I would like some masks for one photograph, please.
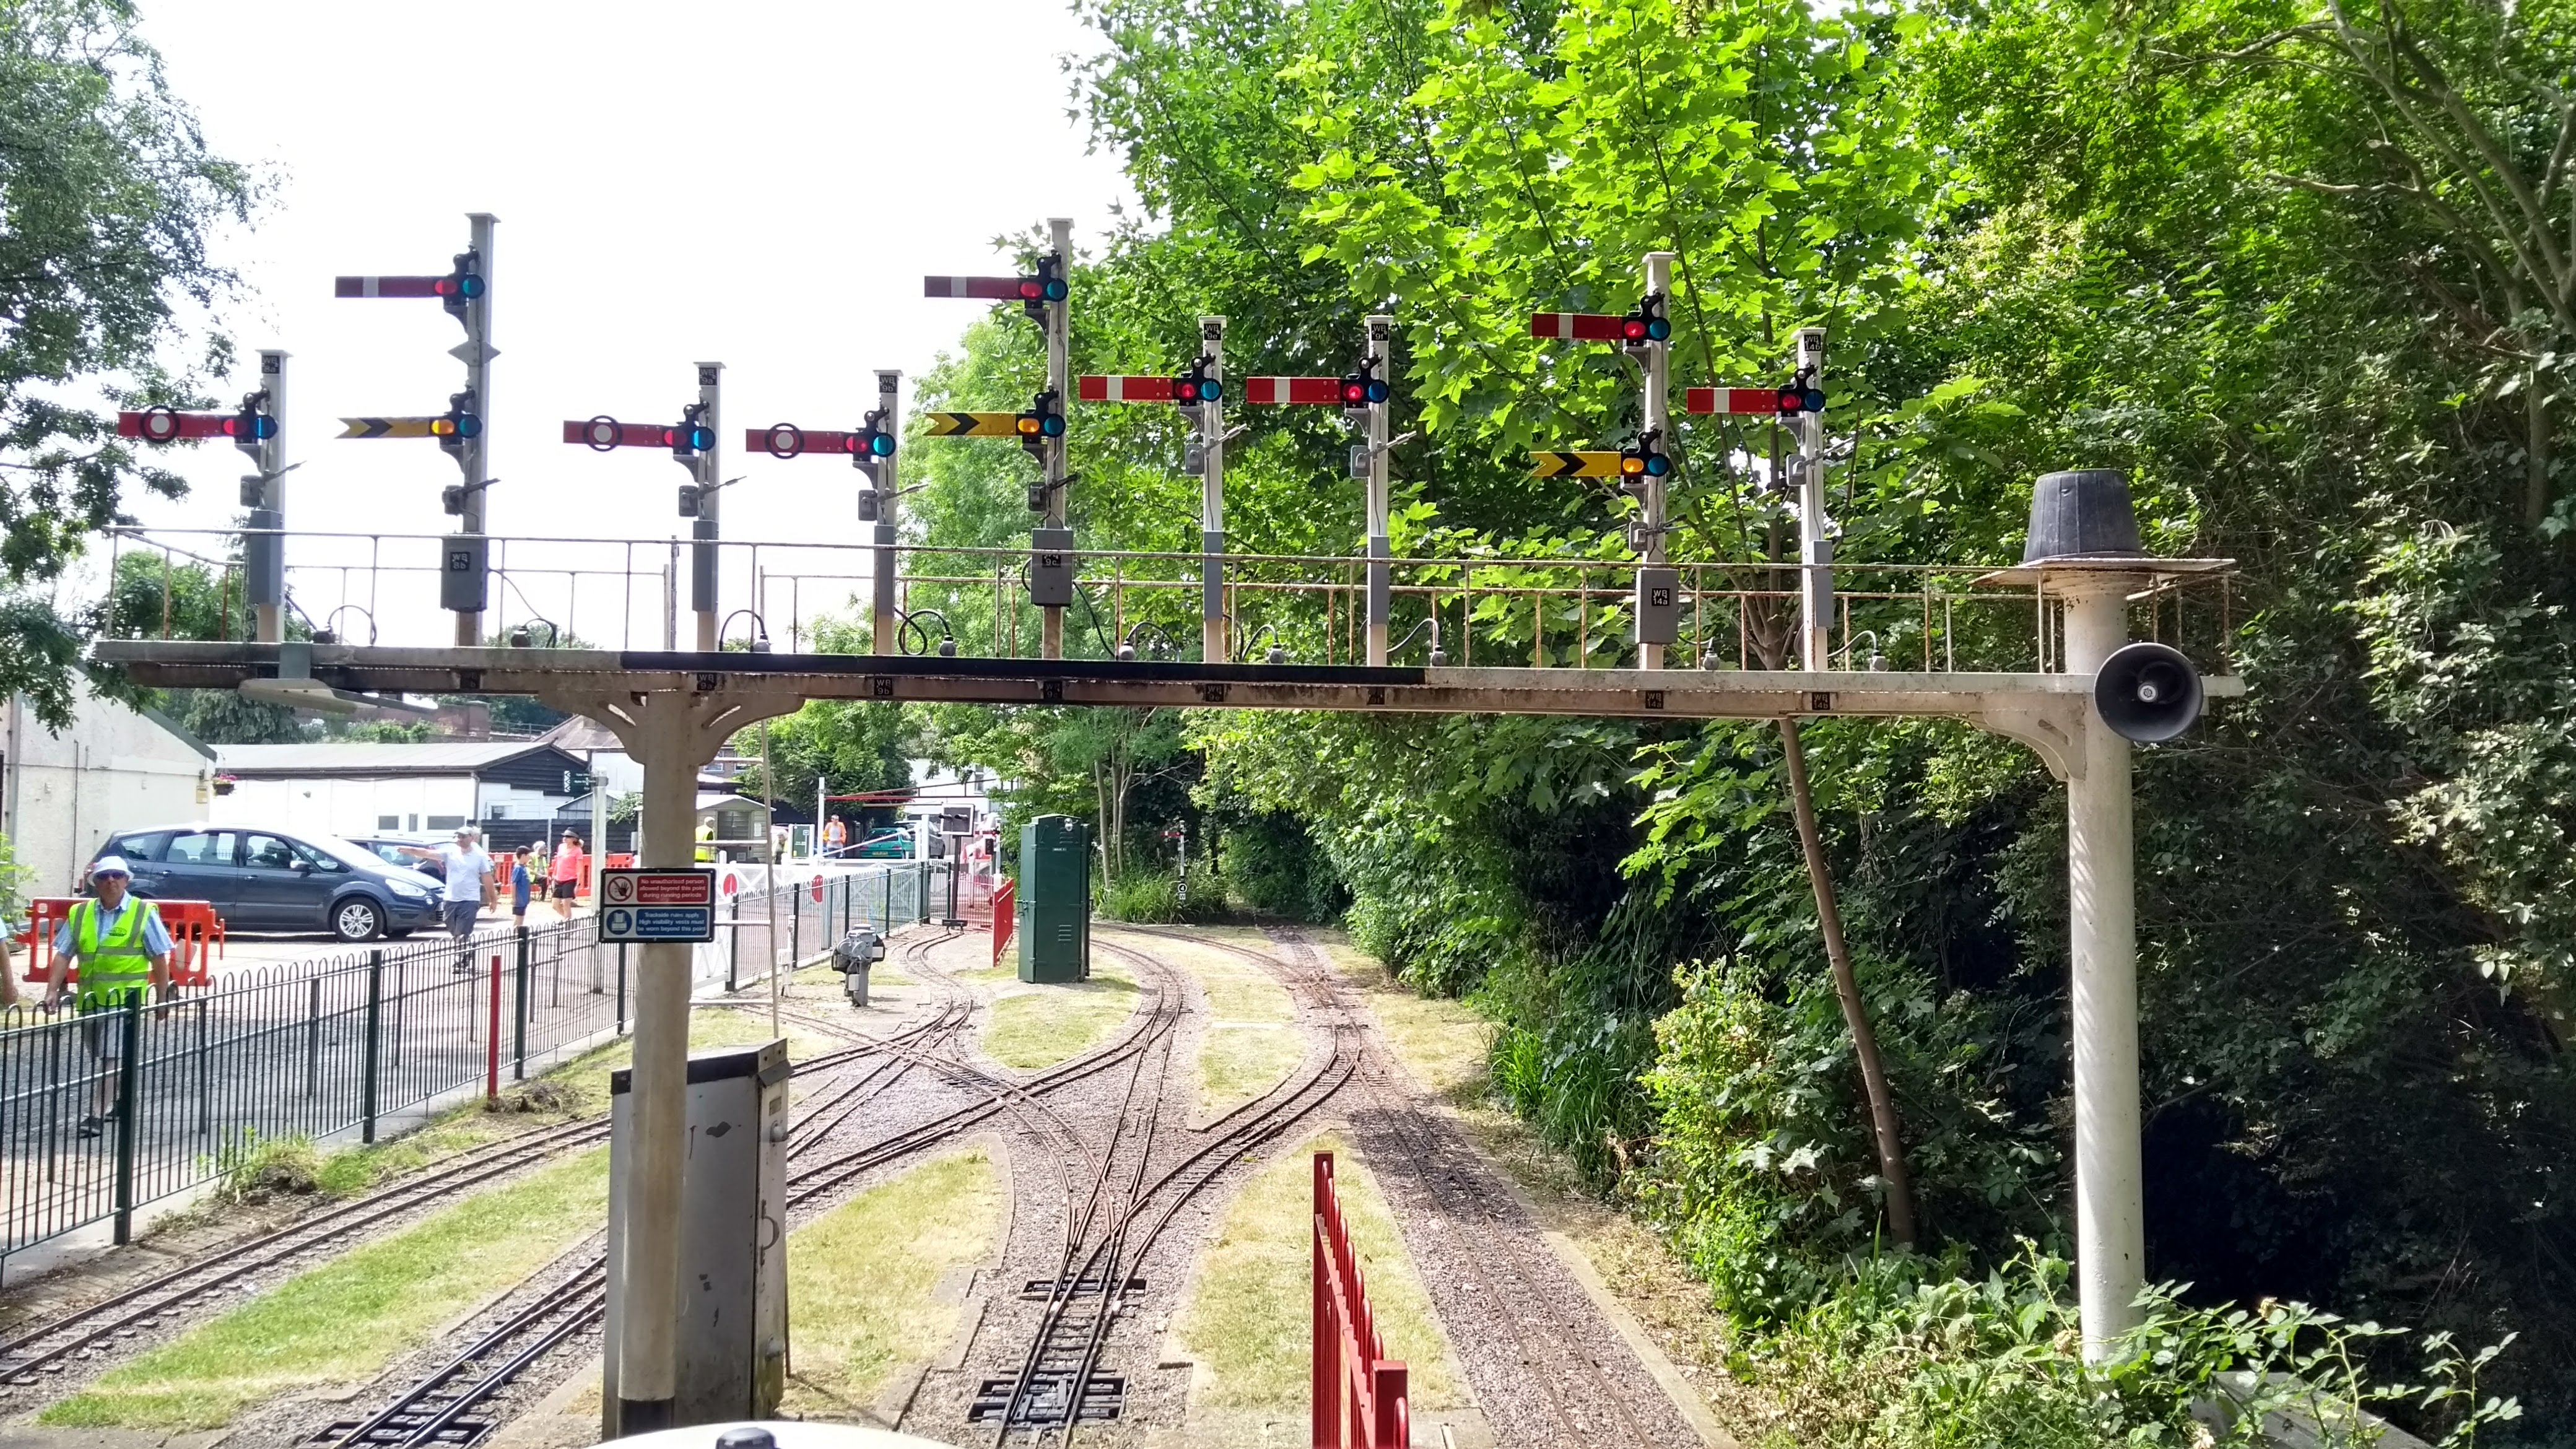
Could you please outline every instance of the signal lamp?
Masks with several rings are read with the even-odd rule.
[[[1650,293],[1640,301],[1637,308],[1621,319],[1621,335],[1624,343],[1630,346],[1669,340],[1671,330],[1666,313],[1666,299],[1662,293]]]

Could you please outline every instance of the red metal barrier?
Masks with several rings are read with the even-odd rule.
[[[173,984],[200,988],[210,983],[210,961],[220,953],[226,938],[223,922],[208,901],[156,900],[151,903],[157,908],[174,944]],[[29,926],[16,937],[25,946],[25,982],[42,985],[50,972],[52,936],[79,897],[37,897],[30,902]],[[67,980],[78,980],[76,966],[67,975]]]
[[[1314,1154],[1312,1426],[1311,1449],[1406,1449],[1410,1438],[1406,1364],[1387,1359],[1367,1301],[1363,1274],[1349,1237],[1335,1189],[1333,1154]]]
[[[502,954],[496,951],[491,957],[489,981],[490,994],[488,1014],[489,1018],[487,1046],[487,1103],[497,1104],[499,1082],[502,980]]]
[[[1014,930],[1015,922],[1015,883],[1005,877],[994,887],[991,897],[991,925],[993,940],[991,964],[997,968]]]

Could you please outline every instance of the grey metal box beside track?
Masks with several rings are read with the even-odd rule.
[[[682,1424],[765,1418],[773,1414],[783,1391],[787,1354],[784,1161],[787,1148],[790,1063],[784,1040],[693,1053],[687,1065],[686,1154],[681,1183],[681,1259],[675,1421]],[[631,1068],[611,1074],[611,1188],[606,1249],[608,1291],[603,1363],[603,1437],[618,1436],[618,1356],[624,1293],[622,1267],[632,1129]]]
[[[1041,607],[1063,607],[1071,605],[1077,560],[1073,550],[1073,534],[1071,529],[1038,528],[1032,530],[1031,542],[1032,552],[1029,573],[1029,596],[1032,603]]]
[[[1022,829],[1015,929],[1019,941],[1018,978],[1025,983],[1060,983],[1088,977],[1090,832],[1086,822],[1071,817],[1049,814],[1030,821]]]

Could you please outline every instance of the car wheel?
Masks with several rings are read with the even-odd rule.
[[[382,932],[384,920],[383,911],[376,903],[366,897],[351,897],[337,904],[332,911],[332,926],[334,935],[343,942],[361,942],[373,940]]]

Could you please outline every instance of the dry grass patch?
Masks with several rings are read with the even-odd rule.
[[[1284,1081],[1304,1058],[1306,1046],[1303,1036],[1290,1025],[1253,1024],[1213,1026],[1202,1033],[1198,1046],[1199,1087],[1196,1103],[1200,1121],[1211,1120],[1261,1096]]]
[[[982,1050],[999,1063],[1022,1070],[1052,1066],[1090,1050],[1108,1038],[1133,1013],[1142,993],[1129,970],[1103,956],[1095,958],[1091,979],[1061,984],[1011,984],[1003,988],[990,1007],[981,1040]]]
[[[1149,951],[1191,975],[1202,989],[1209,1024],[1197,1040],[1198,1110],[1203,1121],[1256,1098],[1285,1080],[1305,1054],[1305,1041],[1294,1028],[1295,1005],[1283,987],[1259,965],[1236,954],[1168,936],[1136,933],[1106,933],[1135,949]],[[1196,934],[1216,934],[1205,928],[1192,928]]]
[[[900,1366],[932,1357],[955,1331],[961,1305],[934,1301],[943,1275],[989,1257],[1002,1222],[1003,1184],[984,1150],[971,1148],[924,1164],[853,1198],[788,1238],[789,1303],[795,1368],[782,1407],[787,1416],[847,1419],[869,1403]]]
[[[1174,1332],[1201,1368],[1193,1408],[1295,1411],[1306,1404],[1310,1390],[1312,1154],[1322,1149],[1336,1152],[1338,1188],[1366,1274],[1370,1298],[1389,1355],[1408,1363],[1408,1402],[1428,1410],[1463,1406],[1460,1371],[1382,1197],[1350,1144],[1335,1133],[1310,1140],[1254,1176],[1230,1205],[1199,1267]]]
[[[354,1250],[114,1370],[39,1416],[48,1425],[177,1431],[222,1428],[244,1409],[286,1393],[369,1380],[396,1356],[427,1340],[438,1327],[530,1274],[597,1229],[605,1218],[608,1156],[603,1148],[457,1203],[403,1232]]]

